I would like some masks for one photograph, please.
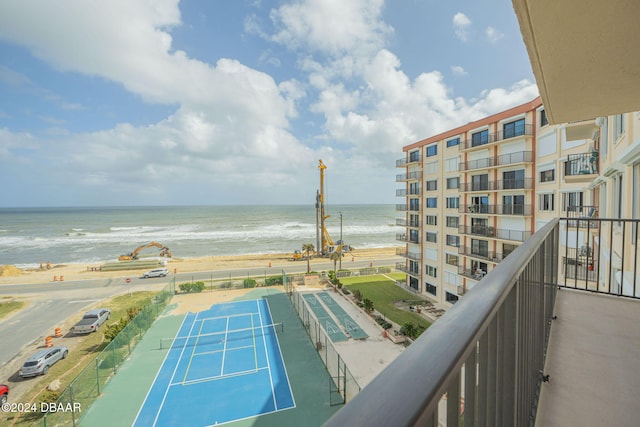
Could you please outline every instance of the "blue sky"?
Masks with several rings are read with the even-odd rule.
[[[441,2],[429,0],[297,0],[280,2],[261,0],[112,0],[107,2],[84,0],[0,2],[0,178],[4,184],[0,207],[43,206],[241,204],[313,204],[319,183],[318,158],[327,165],[325,186],[328,203],[396,203],[395,160],[403,156],[401,147],[434,134],[533,99],[538,93],[511,3],[503,0]]]

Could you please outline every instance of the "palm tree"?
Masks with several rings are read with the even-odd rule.
[[[312,254],[315,250],[314,245],[310,243],[307,243],[302,245],[302,249],[303,253],[306,258],[307,262],[307,273],[311,272],[310,271],[310,258]]]
[[[338,252],[332,252],[330,256],[330,260],[333,261],[334,267],[334,274],[336,271],[336,267],[337,261],[341,259],[341,254]],[[337,275],[336,276],[337,278]]]

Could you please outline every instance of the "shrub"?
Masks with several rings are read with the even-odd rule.
[[[364,309],[368,314],[372,312],[374,308],[374,302],[367,298],[366,297],[363,301]]]
[[[198,281],[200,282],[188,283],[184,283],[179,285],[179,288],[181,292],[192,293],[198,293],[203,291],[205,287],[205,286],[204,282]]]
[[[412,323],[405,323],[400,330],[400,333],[412,339],[416,339],[417,338],[424,332],[425,328],[421,326],[417,326]]]
[[[380,316],[379,315],[375,317],[375,320],[382,328],[386,330],[392,327],[392,324],[388,322]]]
[[[362,294],[360,290],[359,289],[355,289],[353,292],[354,298],[358,301],[362,301]]]
[[[249,278],[243,280],[243,287],[246,288],[255,288],[257,283],[256,280]]]
[[[343,289],[341,289],[343,293],[343,294],[348,295],[351,293],[348,289],[349,288],[343,287],[341,288]]]
[[[281,285],[283,284],[282,277],[283,276],[272,276],[265,279],[265,286],[272,286]]]

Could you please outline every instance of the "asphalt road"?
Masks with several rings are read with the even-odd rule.
[[[98,301],[109,298],[129,290],[160,289],[175,278],[176,282],[193,281],[203,281],[235,277],[260,276],[266,277],[281,274],[283,270],[288,274],[303,273],[307,271],[307,262],[301,261],[265,268],[237,269],[171,274],[164,278],[143,279],[139,277],[127,276],[105,279],[96,279],[50,283],[11,285],[0,285],[0,295],[24,296],[29,295],[30,304],[19,312],[0,322],[0,367],[17,356],[24,357],[29,356],[21,353],[25,347],[38,340],[44,341],[45,337],[54,333],[54,329],[70,317],[84,311],[88,307]],[[342,265],[344,269],[355,269],[369,267],[371,263],[375,266],[392,266],[401,258],[388,258],[379,260],[357,261],[343,261]],[[333,262],[312,264],[313,271],[333,270]],[[126,278],[130,278],[130,283],[126,283]]]

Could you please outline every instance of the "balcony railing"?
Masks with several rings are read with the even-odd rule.
[[[483,250],[475,250],[470,247],[461,246],[457,249],[459,254],[479,259],[487,260],[493,262],[500,262],[502,259],[502,254],[493,251]]]
[[[399,212],[406,212],[407,210],[407,204],[396,204],[395,206],[395,210]]]
[[[399,182],[412,180],[416,180],[421,179],[422,175],[421,171],[415,171],[404,174],[400,174],[396,175],[396,182]]]
[[[532,162],[533,154],[531,151],[522,151],[520,152],[510,153],[492,157],[488,157],[480,159],[459,163],[458,168],[459,171],[465,171],[478,169],[482,169],[515,164]]]
[[[558,263],[559,223],[557,219],[547,224],[509,255],[511,262],[498,264],[461,299],[374,379],[348,404],[327,421],[324,427],[363,426],[393,426],[397,427],[449,425],[482,426],[522,426],[534,424],[552,318],[558,279]]]
[[[493,181],[480,182],[462,183],[459,188],[460,192],[493,191],[519,189],[533,189],[532,182],[533,182],[531,178],[520,178],[518,179],[512,179]]]
[[[510,204],[493,205],[483,204],[471,204],[469,205],[460,205],[458,212],[460,213],[475,214],[502,215],[519,215],[530,216],[532,211],[532,205]]]
[[[511,130],[488,134],[486,138],[472,138],[464,141],[459,144],[459,149],[463,150],[492,143],[506,139],[527,135],[533,135],[533,127],[530,123],[525,125],[517,127]]]
[[[409,259],[418,261],[422,258],[421,257],[420,253],[416,252],[412,252],[407,250],[404,248],[397,248],[396,251],[396,255],[402,256]]]
[[[396,263],[395,268],[397,269],[396,270],[404,272],[411,275],[419,277],[420,275],[420,268],[418,267],[410,268],[404,263]]]
[[[591,175],[595,175],[599,173],[598,151],[591,151],[593,152],[571,155],[569,155],[567,160],[564,164],[564,171],[565,177],[570,176]]]

